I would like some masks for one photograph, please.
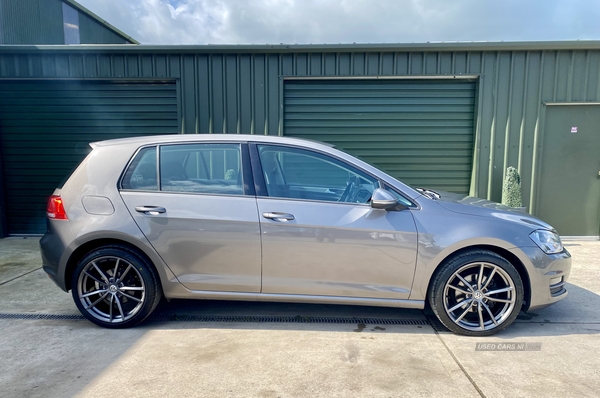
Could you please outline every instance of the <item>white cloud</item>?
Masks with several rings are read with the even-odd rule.
[[[600,39],[600,3],[596,0],[501,0],[497,1],[475,0],[125,0],[79,0],[80,3],[128,34],[145,44],[200,44],[331,43],[361,43],[451,41],[486,41]]]

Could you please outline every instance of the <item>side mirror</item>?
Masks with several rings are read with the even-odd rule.
[[[379,188],[373,192],[371,199],[371,207],[375,209],[381,209],[390,211],[394,210],[399,211],[406,209],[407,207],[398,202],[397,198],[390,193],[383,189]]]

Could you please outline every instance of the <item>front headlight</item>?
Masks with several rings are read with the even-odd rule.
[[[529,236],[536,244],[542,250],[547,254],[554,254],[559,253],[563,251],[563,246],[559,235],[555,232],[547,230],[537,230],[532,232]]]

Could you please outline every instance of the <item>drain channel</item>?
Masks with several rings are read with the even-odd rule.
[[[0,319],[7,319],[30,320],[81,320],[86,319],[81,315],[71,315],[49,314],[38,314],[16,313],[0,313]]]
[[[205,316],[189,315],[180,315],[173,314],[169,315],[157,315],[151,316],[146,320],[154,322],[229,322],[256,323],[308,323],[331,324],[354,324],[389,325],[430,325],[430,321],[423,319],[400,319],[340,317],[283,316],[227,316],[209,315]],[[41,314],[15,313],[0,313],[0,319],[35,320],[84,320],[85,318],[81,315]]]
[[[333,324],[358,324],[397,325],[429,325],[428,321],[419,319],[389,319],[367,318],[343,317],[282,316],[211,316],[177,315],[170,315],[162,316],[158,315],[149,317],[149,321],[164,322],[236,322],[259,323],[310,323]]]

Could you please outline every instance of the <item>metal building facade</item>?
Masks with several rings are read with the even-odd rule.
[[[68,48],[63,46],[17,47],[0,47],[0,79],[71,79],[148,81],[170,79],[176,81],[181,133],[231,133],[285,135],[284,116],[284,85],[291,79],[417,79],[470,80],[475,82],[476,90],[473,133],[472,170],[470,194],[500,202],[504,172],[509,165],[517,167],[522,177],[524,204],[531,213],[536,214],[538,184],[545,115],[547,103],[600,103],[600,42],[573,42],[412,44],[408,45],[313,45],[241,46],[103,46]]]
[[[22,45],[29,44],[43,45],[50,44],[70,44],[65,42],[63,22],[65,22],[63,14],[64,6],[71,7],[78,18],[78,27],[81,44],[137,44],[138,42],[105,21],[73,0],[0,0],[0,44]]]

